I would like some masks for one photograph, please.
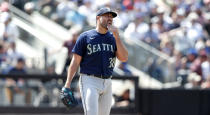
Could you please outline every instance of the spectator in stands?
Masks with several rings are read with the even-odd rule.
[[[154,17],[150,20],[152,20],[154,27],[154,31],[159,34],[160,34],[167,31],[167,29],[168,28],[164,27],[164,23],[165,23],[162,17],[161,18],[159,17]],[[158,14],[162,16],[164,14],[162,13]]]
[[[159,65],[158,67],[159,64],[158,63],[162,60],[158,59],[151,59],[153,60],[149,60],[151,61],[149,66],[147,70],[147,72],[148,74],[156,79],[161,81],[164,80],[163,77],[163,71]]]
[[[132,0],[122,0],[122,8],[128,10],[133,10],[133,6],[134,8],[133,4],[134,5]]]
[[[25,3],[24,7],[24,11],[28,14],[31,15],[33,12],[35,8],[35,4],[32,2],[29,2]]]
[[[26,74],[27,72],[26,73],[25,63],[25,59],[23,57],[19,57],[17,60],[17,61],[16,65],[10,68],[8,72],[8,74]]]
[[[145,34],[143,38],[143,41],[152,46],[158,49],[159,49],[160,41],[158,37],[158,34],[154,32],[152,25],[154,24],[150,23],[149,24],[149,29]]]
[[[19,57],[16,61],[16,64],[13,66],[9,67],[5,73],[8,74],[20,75],[28,73],[26,72],[25,63],[25,59],[23,57]],[[24,80],[22,79],[14,79],[16,83],[17,82],[18,85],[22,86],[24,82]]]
[[[180,27],[180,22],[184,20],[186,11],[185,10],[184,8],[179,8],[175,5],[171,8],[172,10],[169,14],[167,18],[168,22],[169,25],[168,30],[176,29],[176,28]]]
[[[202,76],[203,80],[206,80],[207,78],[210,74],[210,60],[209,56],[205,55],[207,54],[202,54],[202,60],[201,64]]]
[[[91,0],[83,0],[83,4],[82,5],[78,7],[78,11],[81,15],[85,16],[85,17],[87,20],[88,24],[94,26],[95,25],[95,21],[92,20],[95,20],[95,14],[92,12],[95,12],[93,7],[92,6],[94,5],[91,4]]]
[[[186,83],[184,87],[188,89],[194,88],[195,89],[199,89],[200,87],[201,80],[201,76],[200,76],[196,73],[190,73],[188,76],[188,83]]]
[[[201,84],[201,88],[205,89],[209,89],[210,87],[210,74],[207,75],[209,76],[207,76],[205,81]]]
[[[10,45],[11,43],[16,41],[16,40],[19,36],[19,32],[17,26],[12,23],[11,22],[12,19],[10,14],[8,12],[5,12],[1,13],[0,17],[0,21],[3,23],[0,23],[0,40],[2,40],[5,44],[9,44]]]
[[[125,30],[128,25],[131,21],[131,20],[132,19],[127,17],[132,17],[132,13],[127,13],[130,12],[126,10],[122,10],[124,9],[119,6],[117,6],[118,16],[118,18],[117,16],[115,20],[114,18],[114,25],[123,31]]]
[[[53,64],[48,64],[46,70],[46,74],[55,75],[56,74],[55,67],[55,63],[51,63]]]
[[[9,10],[9,3],[7,1],[3,1],[0,5],[0,12],[8,12]]]
[[[127,66],[127,62],[121,62],[118,67],[120,69],[125,73],[123,74],[127,76],[132,75],[131,71],[129,70]]]
[[[0,44],[0,66],[3,66],[1,65],[5,63],[6,63],[8,56],[7,52],[5,52],[5,49],[4,44]],[[0,68],[3,69],[2,67]]]
[[[194,62],[197,57],[197,55],[198,55],[196,50],[193,48],[192,48],[188,50],[186,55],[187,61],[187,68],[190,68],[191,64]]]
[[[126,39],[141,40],[142,40],[145,34],[149,29],[149,27],[147,23],[145,22],[144,21],[144,16],[141,14],[137,14],[135,19],[134,21],[129,23],[127,28],[125,30],[124,35]]]
[[[22,88],[26,87],[26,83],[24,79],[20,78],[17,79],[17,78],[14,79],[8,78],[6,80],[6,94],[9,100],[9,103],[13,105],[14,103],[14,97],[16,93],[23,95],[25,98],[25,100],[26,104],[30,104],[30,91],[25,89],[25,90]],[[12,67],[9,69],[8,70],[7,74],[14,75],[19,75],[26,74],[27,72],[25,68],[25,59],[23,57],[19,57],[21,58],[18,58],[16,65]]]
[[[172,41],[174,44],[175,51],[176,50],[180,52],[185,55],[188,49],[192,48],[193,47],[191,43],[190,39],[188,39],[187,34],[187,28],[183,28],[183,32],[179,31],[180,32],[176,32],[176,34],[172,37]]]
[[[72,10],[69,10],[66,15],[65,17],[65,21],[68,25],[69,24],[70,27],[75,26],[79,26],[83,27],[85,25],[86,21],[86,17],[78,12],[76,6],[74,6],[73,5]]]
[[[198,9],[195,9],[196,14],[198,15],[198,20],[197,18],[198,23],[202,24],[200,25],[205,25],[206,21],[205,17],[204,16],[204,12],[202,12],[201,8],[196,8]]]
[[[17,58],[23,57],[25,56],[21,53],[17,51],[16,47],[17,47],[15,42],[12,42],[10,47],[7,52],[8,52],[9,63],[12,65],[14,65],[14,63],[19,59]]]
[[[172,58],[175,62],[175,69],[177,75],[177,71],[181,68],[181,64],[182,54],[179,52],[175,50],[173,52],[173,57]]]
[[[38,3],[39,8],[40,6],[39,10],[41,13],[42,14],[45,16],[49,17],[50,18],[52,14],[56,11],[56,8],[58,4],[58,1],[54,0],[39,0]]]
[[[181,60],[180,66],[181,67],[177,68],[177,71],[176,76],[178,81],[180,81],[181,85],[183,85],[187,83],[188,82],[187,78],[188,80],[188,75],[190,72],[188,67],[187,66],[187,58],[186,57],[182,57]]]
[[[131,106],[132,101],[133,102],[130,97],[130,90],[129,89],[125,90],[122,94],[122,95],[119,96],[115,95],[114,94],[115,101],[115,103],[116,101],[115,106],[120,107]]]
[[[209,49],[207,49],[207,47],[205,48],[205,52],[206,52],[206,59],[201,63],[201,69],[202,69],[202,76],[205,81],[208,77],[210,75],[210,52],[209,52]],[[205,58],[205,55],[204,55]],[[207,46],[208,44],[206,46]],[[208,46],[208,47],[210,47]],[[210,41],[210,40],[209,40]],[[209,43],[210,43],[210,42]],[[209,44],[210,45],[210,44]]]
[[[189,21],[188,23],[190,24],[187,29],[186,32],[187,30],[187,34],[186,34],[189,41],[192,47],[193,46],[194,46],[197,40],[198,41],[200,39],[204,38],[204,33],[203,35],[204,31],[202,25],[199,23],[198,23],[197,19],[198,21],[198,16],[195,12],[191,12],[188,16],[187,19],[188,17]]]
[[[63,45],[63,47],[67,48],[68,50],[68,55],[66,59],[63,71],[63,73],[66,73],[67,71],[67,69],[70,64],[72,57],[72,50],[76,42],[77,38],[79,34],[80,33],[76,32],[72,34],[72,39],[70,40],[65,41]]]
[[[203,39],[200,39],[196,41],[194,46],[197,52],[198,51],[199,51],[205,48],[205,43]]]
[[[62,73],[65,74],[67,71],[67,69],[70,64],[72,57],[72,50],[76,42],[77,38],[79,34],[79,31],[74,31],[76,32],[72,32],[72,37],[68,40],[64,41],[63,45],[62,46],[61,48],[60,46],[60,48],[49,53],[49,55],[51,55],[55,53],[59,52],[63,49],[62,48],[66,48],[68,52],[65,63]]]
[[[64,26],[63,22],[65,18],[66,13],[70,10],[71,10],[71,8],[69,4],[72,2],[70,1],[64,0],[59,3],[58,4],[56,8],[56,14],[53,15],[56,15],[58,19],[57,18],[57,23],[58,23]]]
[[[174,47],[173,43],[170,41],[164,41],[166,42],[161,42],[160,46],[160,50],[169,56],[172,56],[173,55]],[[157,42],[156,45],[158,45]],[[156,47],[157,49],[159,48],[157,47]]]
[[[201,64],[206,61],[207,61],[207,57],[206,53],[204,49],[203,49],[199,51],[198,56],[195,60],[195,62],[194,60],[190,67],[190,69],[192,72],[196,72],[198,75],[202,76],[203,73],[202,72]]]
[[[210,39],[209,39],[207,40],[206,41],[205,46],[205,50],[208,56],[210,55]]]
[[[134,10],[138,13],[140,13],[144,15],[148,15],[150,10],[151,4],[152,2],[151,1],[149,2],[146,0],[134,0]]]

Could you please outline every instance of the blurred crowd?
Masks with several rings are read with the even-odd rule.
[[[122,37],[125,39],[129,39],[140,40],[162,52],[173,58],[175,61],[175,68],[177,80],[180,80],[183,85],[187,87],[204,87],[202,88],[210,87],[210,38],[210,0],[158,0],[80,0],[13,0],[9,2],[29,15],[36,11],[68,29],[78,26],[83,29],[95,27],[95,14],[98,9],[105,6],[110,7],[118,13],[118,17],[114,19],[114,25],[120,29],[123,32]],[[0,30],[0,65],[2,69],[5,66],[4,61],[8,65],[16,65],[9,63],[14,63],[20,60],[24,61],[24,57],[21,53],[16,51],[16,40],[19,35],[17,27],[11,23],[11,17],[9,14],[8,0],[3,0],[0,7],[1,13],[0,17],[1,21]],[[125,75],[131,75],[132,71],[127,68],[126,63],[119,64],[120,69],[125,72]],[[66,41],[63,46],[70,50],[74,44],[75,40],[71,40],[68,42]],[[8,73],[12,67],[9,67],[2,72]],[[67,67],[70,60],[67,60],[65,67]],[[71,57],[70,52],[69,53],[69,57]]]
[[[19,36],[19,32],[17,27],[16,25],[12,23],[12,17],[9,12],[8,4],[5,2],[4,1],[1,5],[0,23],[0,67],[1,73],[10,73],[10,72],[14,73],[18,73],[25,72],[24,69],[24,64],[25,58],[23,54],[17,50],[16,42]],[[16,70],[13,69],[16,68]]]
[[[127,39],[131,39],[140,40],[161,51],[172,57],[175,61],[176,76],[178,80],[181,80],[182,84],[192,81],[192,77],[200,76],[198,81],[199,86],[203,86],[201,84],[209,79],[210,75],[210,67],[209,63],[210,59],[210,13],[210,0],[176,0],[178,1],[164,0],[157,1],[153,0],[114,0],[116,1],[108,0],[99,1],[91,0],[47,0],[43,1],[29,0],[20,0],[13,4],[20,9],[21,9],[30,14],[35,10],[46,16],[61,25],[68,29],[70,29],[75,26],[79,26],[83,28],[95,27],[95,14],[98,9],[105,6],[110,7],[118,12],[118,17],[114,21],[114,25],[118,27],[123,33],[123,38]],[[130,72],[126,67],[121,65],[127,65],[124,63],[119,65],[119,66],[126,74],[130,74]],[[194,76],[190,75],[191,72],[196,74]]]

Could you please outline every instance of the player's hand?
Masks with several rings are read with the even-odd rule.
[[[115,38],[118,38],[119,37],[119,33],[117,28],[116,27],[112,25],[109,25],[107,26],[108,30],[112,32]]]

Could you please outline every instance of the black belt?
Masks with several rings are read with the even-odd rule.
[[[86,75],[91,76],[104,79],[108,79],[112,77],[113,76],[107,76],[99,75],[87,74],[83,74]]]

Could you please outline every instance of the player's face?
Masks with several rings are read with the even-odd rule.
[[[102,25],[102,27],[107,29],[108,24],[109,25],[112,25],[113,19],[113,17],[111,13],[106,13],[108,14],[102,14],[104,15],[100,16],[99,21],[101,27]]]

